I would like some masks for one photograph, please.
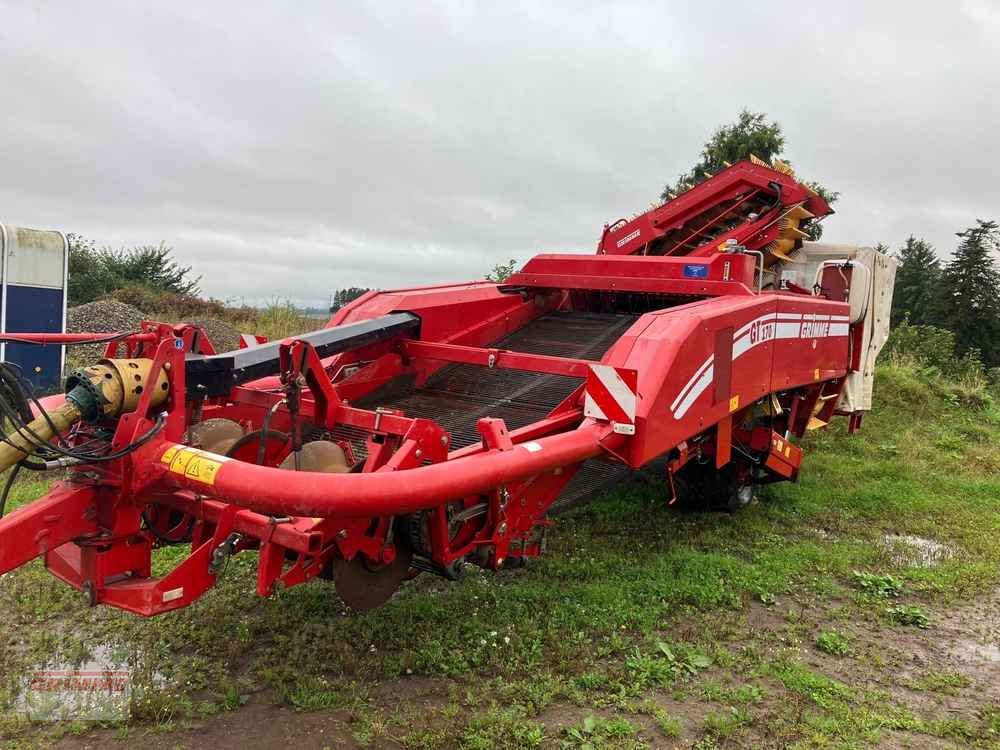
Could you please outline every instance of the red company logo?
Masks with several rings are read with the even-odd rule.
[[[131,672],[127,670],[90,670],[86,671],[64,670],[47,670],[33,673],[26,689],[36,692],[82,692],[105,693],[123,693],[129,689],[131,682]]]

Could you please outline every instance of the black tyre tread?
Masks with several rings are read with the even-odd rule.
[[[720,511],[735,512],[742,507],[737,498],[736,469],[732,462],[718,471],[712,463],[703,463],[691,462],[673,477],[679,505],[686,509],[697,511]]]

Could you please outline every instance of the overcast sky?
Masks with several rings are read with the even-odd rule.
[[[786,153],[801,175],[842,192],[824,235],[829,241],[897,245],[910,233],[925,236],[945,254],[954,247],[954,233],[980,217],[1000,219],[1000,3],[993,0],[809,3],[662,2],[626,3],[325,2],[164,4],[124,2],[0,2],[0,222],[77,232],[111,246],[168,242],[180,260],[196,267],[207,295],[253,302],[276,297],[323,305],[336,287],[390,287],[479,277],[496,262],[544,251],[592,252],[604,222],[644,209],[668,181],[691,166],[710,132],[746,107],[769,113],[786,131]]]

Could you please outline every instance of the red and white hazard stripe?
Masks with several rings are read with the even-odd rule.
[[[637,399],[637,370],[595,364],[590,366],[585,387],[584,416],[611,422],[614,432],[634,436]]]
[[[248,334],[240,334],[240,349],[247,348],[263,344],[268,342],[268,338],[262,335]]]

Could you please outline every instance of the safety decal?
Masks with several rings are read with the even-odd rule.
[[[227,457],[190,447],[172,446],[161,455],[161,462],[167,465],[169,471],[208,485],[214,485],[217,474],[223,463],[229,460]]]

